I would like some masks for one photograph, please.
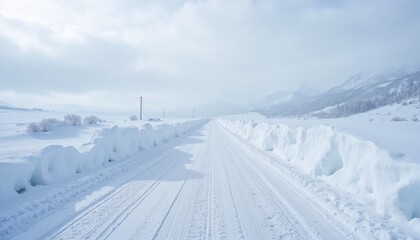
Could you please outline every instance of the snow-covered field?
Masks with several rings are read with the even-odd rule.
[[[395,121],[391,118],[383,118],[382,113],[386,112],[387,117],[389,112],[401,115],[401,111],[408,116],[419,115],[419,109],[399,106],[389,106],[347,118],[335,119],[268,119],[256,113],[229,116],[218,119],[221,124],[240,138],[250,143],[257,148],[272,156],[272,160],[294,174],[296,179],[312,189],[312,194],[334,211],[340,211],[347,214],[349,219],[353,219],[353,225],[370,226],[369,219],[373,217],[365,213],[366,209],[375,210],[382,218],[381,222],[386,219],[395,224],[414,232],[420,233],[420,138],[420,123],[416,121]],[[381,229],[375,227],[368,231],[392,231],[385,227]],[[346,198],[358,200],[346,205]],[[350,195],[341,198],[339,192]],[[338,190],[331,193],[331,187]],[[318,182],[326,183],[326,186]],[[376,118],[372,116],[381,116]]]
[[[114,165],[114,162],[122,161],[137,153],[161,144],[181,135],[200,124],[203,120],[181,119],[166,119],[162,121],[127,121],[127,116],[107,114],[97,115],[106,122],[90,125],[85,123],[78,126],[61,125],[54,128],[47,132],[31,132],[26,129],[30,122],[39,122],[47,117],[62,120],[65,113],[30,111],[1,110],[0,131],[0,223],[0,237],[8,235],[10,224],[16,225],[16,221],[27,221],[27,214],[37,217],[41,217],[47,213],[46,209],[54,209],[57,205],[57,201],[65,201],[65,197],[49,196],[53,199],[46,199],[40,197],[44,194],[51,194],[55,188],[60,189],[62,195],[69,189],[61,189],[60,185],[64,182],[68,182],[88,178],[87,184],[92,184],[103,181],[125,168],[120,166],[114,171],[101,175],[92,183],[92,176],[102,171],[107,171],[102,169]],[[81,188],[77,191],[83,191],[83,186],[78,185],[74,188]],[[22,206],[26,209],[23,215]],[[46,205],[41,203],[46,200]]]
[[[110,115],[96,115],[107,122],[95,125],[59,126],[48,132],[27,133],[28,122],[38,122],[45,118],[63,119],[63,113],[8,111],[1,112],[0,169],[0,239],[402,239],[416,239],[420,237],[420,166],[417,136],[420,132],[419,122],[370,119],[371,112],[349,118],[337,119],[269,119],[254,113],[221,117],[212,121],[184,119],[166,119],[160,122],[128,121],[128,116]]]

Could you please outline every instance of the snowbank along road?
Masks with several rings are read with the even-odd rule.
[[[167,144],[145,159],[139,159],[138,164],[127,172],[98,186],[87,194],[67,203],[65,207],[34,223],[23,231],[14,235],[12,239],[193,239],[363,239],[367,237],[354,233],[309,199],[304,193],[287,183],[280,172],[268,162],[261,160],[249,148],[215,121],[210,121],[192,132],[187,136],[181,137]]]

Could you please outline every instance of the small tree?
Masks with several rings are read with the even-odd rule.
[[[38,124],[37,124],[33,122],[32,122],[28,124],[27,127],[27,132],[33,133],[36,132],[40,132],[41,130]]]
[[[78,115],[72,114],[68,114],[64,116],[64,122],[68,125],[72,126],[76,126],[81,125],[81,117]]]
[[[91,125],[97,124],[103,122],[103,120],[102,120],[97,117],[92,115],[93,116],[85,117],[83,121],[85,125],[86,124]]]
[[[404,117],[394,116],[392,119],[392,121],[407,121]]]
[[[50,131],[54,128],[58,126],[62,125],[62,121],[61,123],[59,120],[52,118],[46,118],[48,119],[43,119],[39,124],[40,129],[42,132],[46,132]]]

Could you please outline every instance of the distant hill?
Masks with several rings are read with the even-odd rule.
[[[16,107],[6,102],[0,101],[0,109],[4,110],[8,110],[25,111],[43,111],[40,109],[35,108],[31,109],[18,107]]]
[[[371,110],[380,107],[413,98],[420,97],[420,71],[399,71],[377,74],[358,74],[351,77],[343,83],[321,94],[305,99],[303,98],[299,101],[290,101],[276,104],[263,108],[259,108],[258,112],[270,117],[277,116],[285,117],[292,116],[309,116],[323,118],[328,118],[343,117]]]
[[[272,111],[276,111],[280,109],[285,106],[292,105],[308,100],[317,95],[320,92],[308,84],[304,84],[300,86],[300,87],[293,91],[279,91],[272,93],[254,101],[247,103],[245,108],[249,111],[253,111],[264,112],[268,113]]]
[[[11,108],[14,107],[14,106],[8,103],[1,101],[0,102],[0,107],[7,107]]]
[[[82,106],[75,104],[48,104],[46,105],[42,105],[41,108],[50,111],[55,111],[72,112],[81,112],[88,111],[87,109]]]

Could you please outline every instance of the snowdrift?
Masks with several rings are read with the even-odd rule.
[[[226,119],[218,119],[219,123],[228,130],[242,139],[265,151],[270,151],[278,158],[291,164],[311,176],[322,179],[331,184],[347,192],[359,195],[373,203],[382,214],[400,220],[420,222],[420,165],[395,161],[389,152],[379,147],[373,142],[359,139],[351,135],[339,131],[328,125],[322,125],[311,128],[291,128],[285,125]]]
[[[203,123],[203,120],[194,120],[180,123],[160,125],[154,128],[149,124],[145,124],[142,129],[135,127],[127,127],[123,128],[116,126],[99,130],[92,138],[90,142],[85,144],[78,149],[72,146],[64,147],[60,145],[55,145],[49,146],[43,149],[36,155],[25,157],[19,160],[8,163],[0,163],[0,201],[4,201],[12,198],[18,194],[24,193],[31,186],[51,184],[87,170],[92,170],[100,168],[110,162],[123,160],[143,150],[149,149],[181,135],[187,131]]]

